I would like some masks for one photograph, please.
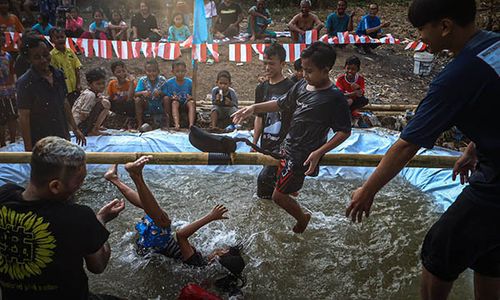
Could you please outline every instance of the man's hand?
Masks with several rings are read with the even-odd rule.
[[[322,155],[316,151],[312,151],[306,161],[304,162],[304,166],[310,165],[309,166],[308,170],[304,173],[307,176],[312,175],[314,172],[320,160]]]
[[[228,209],[226,208],[222,205],[218,204],[219,205],[216,205],[208,215],[212,221],[224,219],[228,219],[229,218],[223,215],[228,212]]]
[[[392,24],[389,22],[384,22],[381,26],[383,28],[388,27]]]
[[[126,201],[122,200],[115,199],[102,207],[96,215],[97,218],[103,225],[116,218],[125,207],[125,202]]]
[[[76,129],[74,132],[76,139],[78,145],[82,146],[86,146],[86,138],[84,134],[82,133],[80,129]]]
[[[374,195],[372,195],[366,191],[362,187],[357,189],[352,193],[351,198],[351,202],[346,211],[346,217],[351,218],[353,222],[361,222],[362,220],[363,213],[365,213],[366,218],[369,218],[370,210],[374,200]]]
[[[468,182],[470,174],[476,169],[477,159],[476,155],[472,154],[470,154],[466,152],[457,160],[454,166],[452,176],[452,180],[455,180],[458,174],[460,174],[460,182],[462,185]]]
[[[232,120],[233,118],[233,123],[238,124],[242,121],[249,117],[249,116],[253,115],[254,111],[254,105],[252,105],[239,109],[238,111],[231,115]]]
[[[156,88],[153,92],[153,94],[152,94],[154,98],[156,98],[160,97],[161,93],[162,92],[157,89]]]

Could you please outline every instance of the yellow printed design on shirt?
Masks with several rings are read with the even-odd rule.
[[[31,212],[25,213],[19,213],[6,207],[2,207],[0,211],[0,273],[7,274],[13,280],[22,280],[32,276],[41,275],[43,269],[53,261],[51,257],[55,254],[52,249],[56,248],[56,240],[50,231],[46,230],[51,223],[45,222],[42,218]]]

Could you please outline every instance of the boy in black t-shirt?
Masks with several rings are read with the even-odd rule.
[[[263,62],[264,70],[264,74],[268,79],[257,86],[255,90],[255,103],[260,103],[277,100],[288,92],[294,83],[284,77],[282,71],[285,64],[286,52],[282,45],[275,43],[265,49]],[[289,127],[292,115],[291,111],[283,111],[258,114],[255,119],[254,126],[253,144],[257,144],[260,138],[260,145],[262,149],[277,153],[280,153],[280,146],[288,132]],[[277,166],[264,166],[258,177],[257,186],[257,196],[264,199],[271,199],[276,182]]]
[[[346,98],[335,86],[329,77],[329,72],[335,63],[336,57],[335,50],[329,45],[317,41],[302,52],[301,57],[305,80],[299,82],[284,96],[277,100],[257,104],[241,109],[233,115],[233,120],[236,124],[255,113],[285,111],[294,112],[288,134],[282,146],[282,153],[284,157],[281,162],[277,183],[271,198],[297,220],[297,224],[293,228],[294,233],[302,233],[306,229],[311,217],[310,213],[304,213],[299,204],[290,196],[299,191],[302,187],[306,175],[312,176],[317,175],[319,162],[322,156],[342,143],[350,136],[351,128],[350,113]],[[327,143],[327,136],[330,128],[335,131],[335,135]]]

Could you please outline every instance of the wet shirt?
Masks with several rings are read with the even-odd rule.
[[[260,144],[263,149],[278,153],[279,153],[281,144],[286,136],[289,128],[292,115],[293,112],[285,110],[285,111],[265,113],[258,116],[263,118],[263,131],[261,137]],[[258,85],[255,91],[255,103],[259,103],[278,100],[281,97],[287,93],[294,84],[290,79],[285,79],[276,84],[270,84],[268,80]]]
[[[133,81],[127,79],[122,85],[120,85],[117,79],[114,79],[109,82],[107,89],[107,96],[108,94],[110,100],[113,101],[127,101],[129,96],[129,92],[132,84],[134,91],[137,84],[137,82]]]
[[[151,33],[151,29],[155,29],[158,28],[157,22],[156,18],[152,15],[148,15],[145,19],[140,13],[135,15],[134,15],[131,21],[131,26],[137,28],[137,34],[139,39],[145,39],[149,37]]]
[[[0,236],[0,259],[2,266],[0,270],[0,284],[4,299],[88,299],[88,279],[83,267],[83,258],[99,250],[108,239],[109,233],[97,219],[93,210],[86,206],[48,199],[44,199],[33,201],[25,201],[22,196],[23,188],[12,184],[8,184],[0,187],[0,226],[2,234]]]
[[[446,130],[454,125],[475,143],[479,162],[476,170],[469,179],[470,187],[469,191],[481,198],[500,204],[500,134],[498,120],[495,115],[500,109],[500,35],[493,32],[479,31],[466,45],[454,60],[449,63],[437,76],[431,83],[427,94],[418,107],[414,117],[403,131],[400,137],[404,140],[421,147],[432,148],[438,137]]]
[[[30,120],[32,144],[34,146],[37,141],[48,136],[56,136],[69,139],[68,124],[64,107],[67,93],[66,85],[64,76],[62,72],[50,66],[53,76],[53,85],[31,68],[16,82],[17,99],[18,109],[23,109],[30,110]]]
[[[240,5],[236,3],[227,4],[223,2],[218,5],[217,10],[219,17],[220,22],[223,28],[227,28],[228,27],[236,22],[237,22],[239,15],[242,14],[242,9]]]
[[[338,32],[344,32],[348,31],[348,28],[350,17],[349,15],[345,14],[343,16],[339,16],[336,12],[334,12],[329,15],[328,15],[325,26],[327,31],[328,36],[336,36]]]
[[[293,86],[291,90],[284,96],[278,100],[278,104],[281,110],[293,113],[292,119],[289,131],[282,146],[286,158],[293,161],[294,165],[301,166],[310,154],[326,143],[329,130],[351,132],[351,125],[350,110],[345,96],[333,85],[327,89],[319,91],[310,91],[306,90],[307,82],[303,79]]]

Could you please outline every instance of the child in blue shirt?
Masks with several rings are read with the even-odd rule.
[[[163,92],[164,86],[167,82],[165,77],[160,75],[159,65],[155,59],[149,59],[145,65],[145,71],[146,75],[139,78],[135,91],[135,98],[134,96],[136,114],[136,118],[138,129],[143,125],[143,118],[145,114],[150,115],[159,115],[164,114],[166,127],[168,127],[170,123],[171,107],[170,101],[168,97],[167,98]]]
[[[108,39],[109,27],[109,22],[104,19],[104,15],[102,11],[98,9],[96,10],[95,10],[93,14],[94,22],[92,22],[89,26],[89,31],[82,34],[81,38],[92,39],[97,39],[106,40]]]
[[[33,30],[45,36],[49,36],[50,32],[50,31],[53,27],[49,22],[49,15],[46,13],[40,13],[39,17],[38,18],[38,23],[33,26],[32,29]]]
[[[184,24],[183,17],[183,15],[179,13],[176,13],[173,18],[173,24],[169,27],[168,34],[168,41],[171,42],[183,42],[189,38],[191,34],[188,27]]]
[[[180,111],[187,111],[189,126],[189,128],[194,125],[196,117],[196,103],[192,96],[192,80],[185,76],[187,71],[187,67],[184,61],[175,61],[172,65],[172,72],[174,76],[167,81],[163,89],[163,93],[169,98],[169,102],[171,102],[172,108],[172,113],[175,129],[180,129]]]

